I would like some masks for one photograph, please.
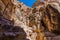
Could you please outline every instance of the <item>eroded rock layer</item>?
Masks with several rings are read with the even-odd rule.
[[[60,22],[59,19],[60,21],[60,1],[59,1],[53,0],[55,1],[52,0],[41,2],[39,0],[36,2],[37,3],[33,5],[33,8],[30,8],[25,5],[24,4],[19,2],[16,0],[0,0],[0,40],[56,40],[56,39],[60,40],[60,35],[59,37],[60,33],[60,24],[59,26]]]

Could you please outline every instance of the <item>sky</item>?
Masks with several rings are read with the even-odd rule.
[[[37,1],[35,0],[17,0],[21,2],[22,2],[26,5],[30,7],[34,6],[32,5]],[[43,1],[45,0],[41,0],[41,2]]]
[[[22,2],[26,5],[30,7],[32,7],[32,5],[37,1],[35,0],[17,0],[21,2]]]

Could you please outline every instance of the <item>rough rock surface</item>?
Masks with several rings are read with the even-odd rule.
[[[21,3],[16,0],[0,0],[0,40],[58,40],[56,39],[60,40],[60,24],[59,26],[60,22],[60,1],[56,0],[52,0],[41,2],[38,0],[37,0],[36,4],[33,5],[33,8],[30,8],[28,7],[22,3]]]

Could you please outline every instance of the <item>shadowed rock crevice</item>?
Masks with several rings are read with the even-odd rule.
[[[24,30],[22,30],[24,29],[18,26],[14,26],[13,21],[10,20],[5,18],[2,16],[0,16],[0,40],[29,40],[27,39],[26,38],[26,34]],[[2,19],[2,17],[3,17],[3,18]]]
[[[7,24],[0,24],[0,33],[2,33],[2,34],[0,34],[0,37],[1,39],[0,40],[19,40],[20,39],[22,40],[22,39],[28,40],[26,39],[26,34],[25,31],[21,28],[19,26],[7,25]],[[1,22],[4,22],[4,21],[1,21]],[[2,35],[2,36],[1,35]]]
[[[60,18],[60,16],[59,18],[60,14],[59,11],[55,8],[48,4],[46,8],[46,11],[42,14],[46,16],[43,16],[43,21],[44,23],[47,27],[50,32],[55,31],[57,31],[55,33],[59,34],[58,30],[59,32],[60,30],[59,31],[60,26],[59,28],[60,20],[59,22]]]

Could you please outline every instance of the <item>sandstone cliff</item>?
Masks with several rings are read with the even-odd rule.
[[[24,4],[19,2],[16,0],[0,0],[0,40],[56,40],[56,39],[60,40],[60,35],[59,37],[60,33],[60,24],[59,26],[60,22],[60,1],[56,0],[58,1],[55,0],[51,1],[53,0],[41,2],[39,0],[36,2],[37,3],[33,5],[33,8],[30,8],[25,5]]]

